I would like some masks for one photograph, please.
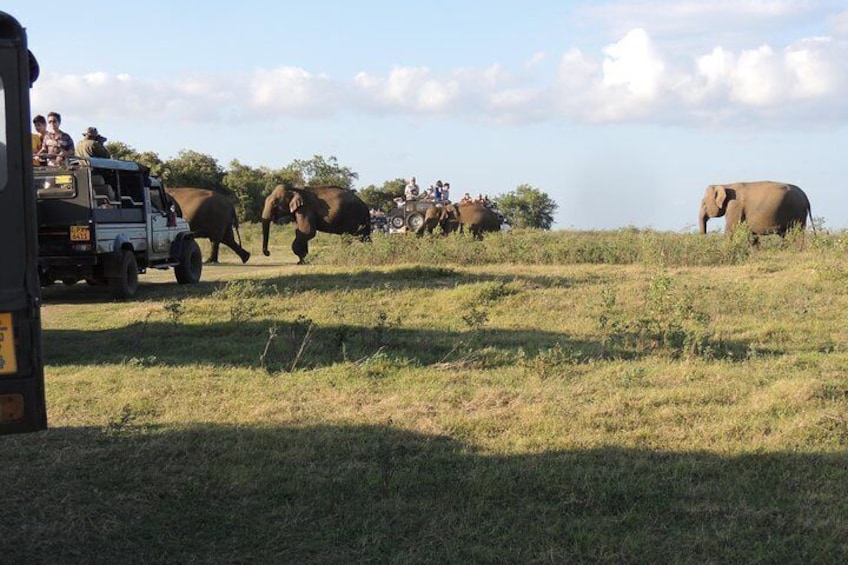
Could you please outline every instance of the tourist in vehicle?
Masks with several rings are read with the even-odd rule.
[[[78,142],[75,149],[77,156],[85,158],[93,157],[110,158],[110,154],[103,144],[107,141],[107,138],[100,135],[96,127],[88,127],[83,134],[83,139]]]
[[[473,203],[473,200],[469,193],[466,192],[463,196],[460,201],[460,204],[469,204]]]
[[[435,189],[433,185],[432,185],[420,196],[420,200],[425,201],[435,201]]]
[[[47,125],[46,118],[42,115],[38,114],[33,119],[33,125],[37,133],[32,133],[32,152],[34,156],[40,151],[43,143],[43,137],[46,131]],[[34,164],[37,164],[37,159],[34,159]]]
[[[442,187],[441,192],[441,201],[446,204],[451,202],[450,201],[449,195],[450,191],[450,182],[445,182]]]
[[[441,180],[438,180],[434,187],[434,200],[438,203],[442,203],[442,196],[443,184]]]
[[[54,166],[60,164],[66,157],[70,157],[74,155],[74,144],[71,136],[60,129],[61,121],[61,116],[56,112],[50,112],[47,117],[47,129],[43,136],[43,140],[39,155],[46,155],[48,160],[48,165]]]
[[[419,188],[416,182],[416,179],[413,175],[405,187],[405,196],[406,200],[417,200],[419,195]]]

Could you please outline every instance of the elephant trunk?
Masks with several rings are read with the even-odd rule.
[[[265,256],[271,255],[268,249],[269,235],[271,220],[263,218],[262,221],[262,251]]]
[[[707,221],[709,216],[703,211],[702,210],[699,219],[699,225],[700,233],[702,234],[706,234],[706,229]]]

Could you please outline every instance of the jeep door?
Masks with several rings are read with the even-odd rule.
[[[167,196],[161,186],[150,186],[149,191],[149,200],[150,204],[148,217],[150,222],[150,251],[151,258],[160,259],[165,259],[169,257],[172,243],[176,237],[177,230],[170,214]]]

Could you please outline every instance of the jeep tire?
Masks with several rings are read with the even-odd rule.
[[[406,219],[406,221],[409,231],[413,232],[417,232],[419,228],[423,227],[424,221],[424,215],[418,212],[416,212],[409,215]]]
[[[137,262],[134,253],[129,250],[124,250],[120,259],[118,276],[107,278],[109,290],[113,297],[117,299],[126,299],[131,298],[136,294],[138,287],[138,271]]]
[[[179,263],[174,269],[176,279],[179,284],[193,284],[199,282],[202,272],[203,264],[201,250],[197,243],[192,239],[187,239],[183,242],[181,255],[179,259]]]
[[[404,220],[403,216],[397,215],[392,217],[391,216],[390,222],[391,226],[395,229],[401,229],[404,225]]]

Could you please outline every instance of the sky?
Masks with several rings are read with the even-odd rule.
[[[295,160],[330,155],[360,175],[356,188],[414,175],[423,188],[439,180],[450,181],[454,198],[465,192],[498,196],[526,183],[548,194],[557,204],[554,229],[614,229],[627,226],[684,232],[697,230],[698,207],[707,184],[774,179],[799,185],[811,199],[813,215],[833,230],[848,229],[848,58],[848,0],[524,0],[432,0],[428,2],[327,0],[223,3],[149,0],[143,4],[93,0],[70,10],[66,2],[5,0],[2,9],[22,22],[42,72],[31,93],[32,113],[60,112],[63,128],[77,141],[87,126],[96,126],[105,137],[169,159],[188,149],[213,156],[225,170],[233,160],[255,167],[281,168]],[[712,220],[711,229],[723,228],[723,220]]]

